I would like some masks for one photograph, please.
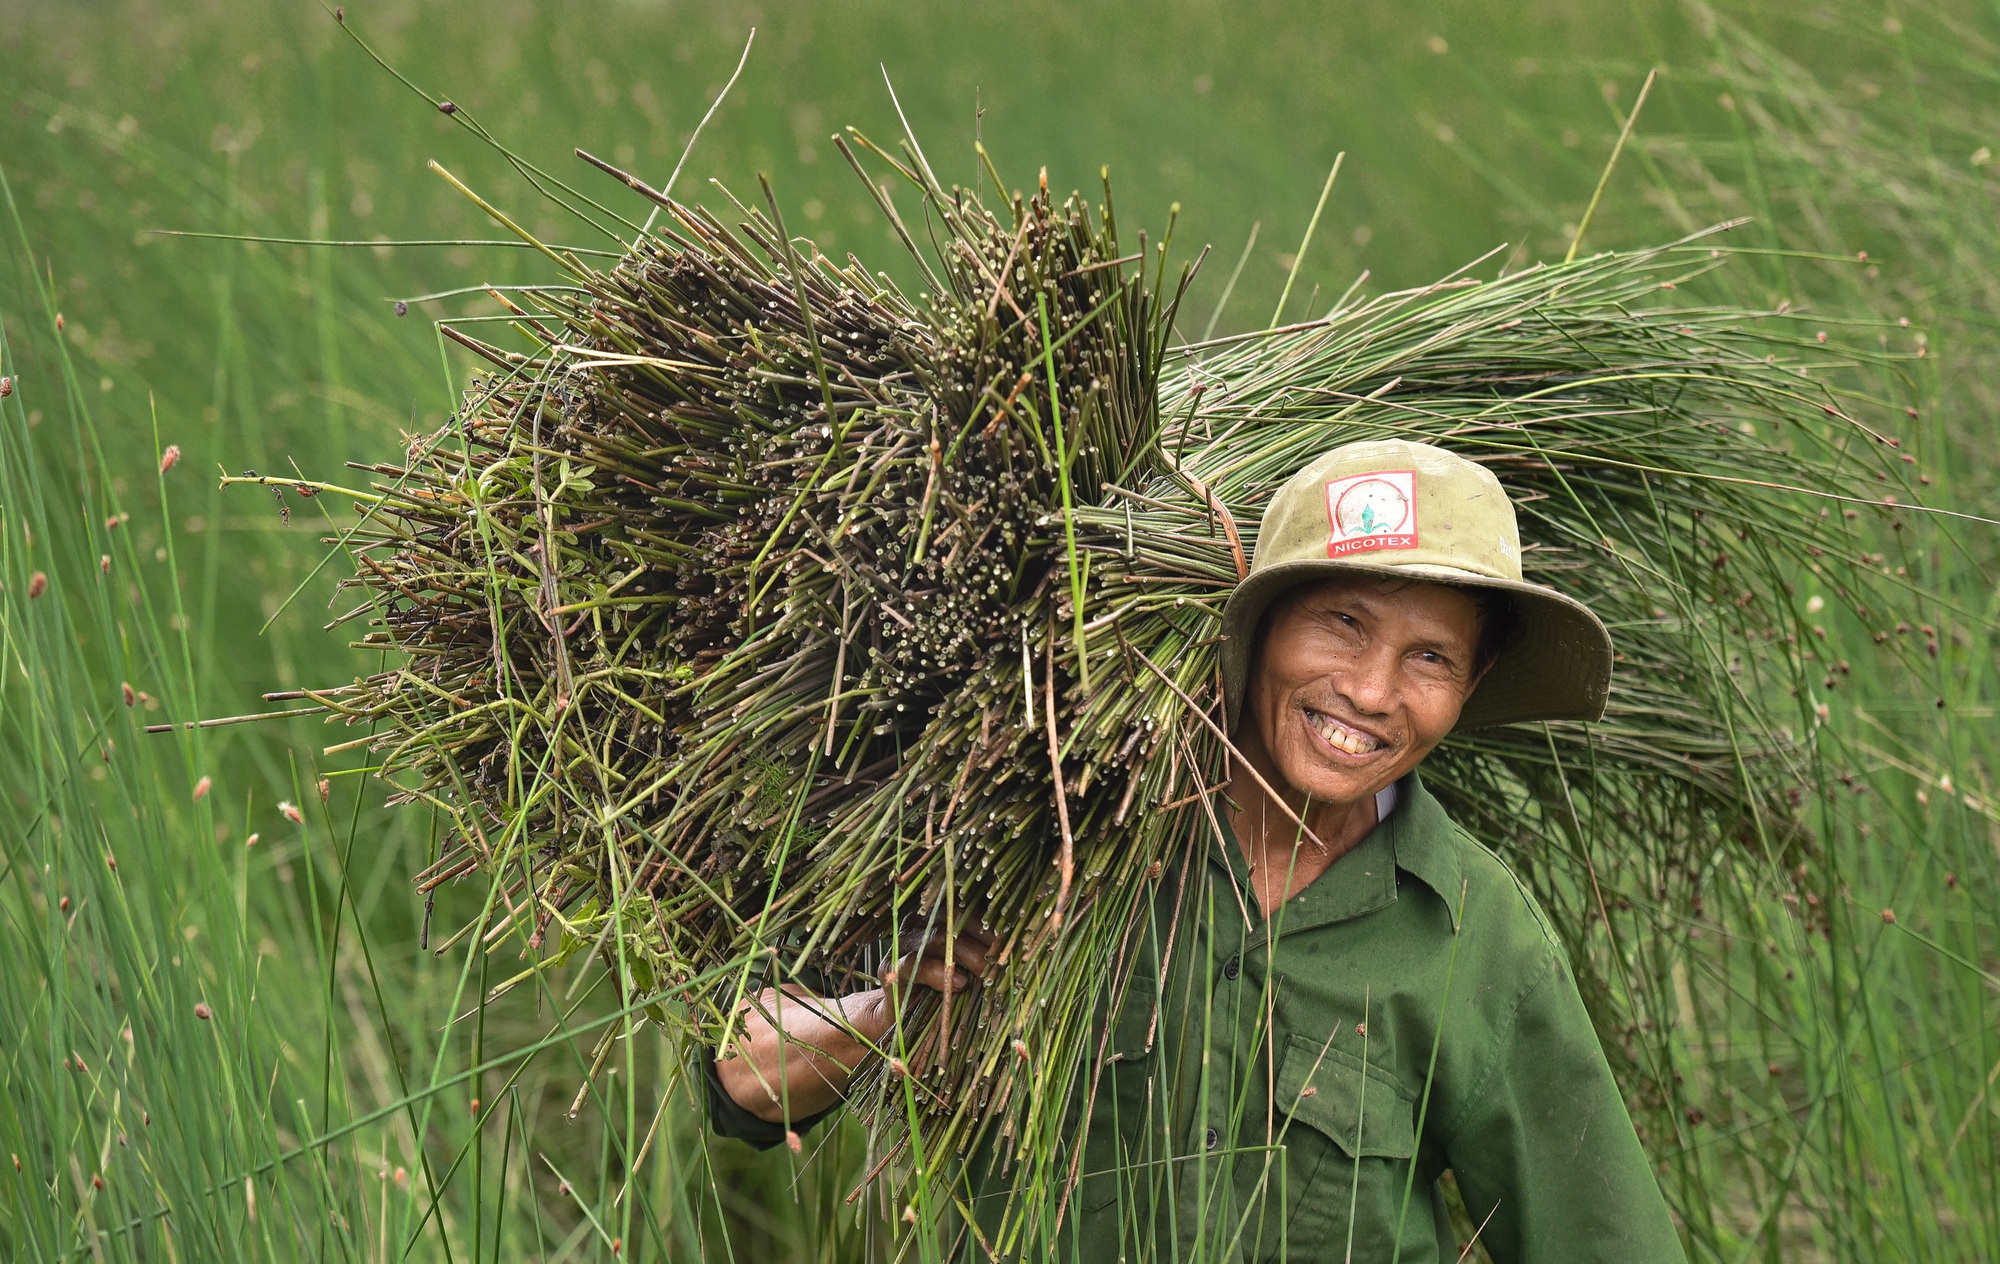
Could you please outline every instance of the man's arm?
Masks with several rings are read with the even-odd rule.
[[[949,996],[972,988],[985,969],[992,937],[969,932],[960,936],[948,955],[942,942],[904,958],[885,980],[886,986],[835,998],[822,998],[799,986],[767,989],[744,1003],[744,1030],[713,1064],[715,1083],[737,1107],[770,1125],[805,1120],[825,1112],[842,1100],[853,1077],[876,1056],[874,1050],[893,1028],[897,1006],[912,986],[928,987]]]
[[[853,1075],[874,1056],[872,1050],[892,1027],[893,1015],[884,989],[873,989],[841,997],[821,998],[796,985],[765,990],[745,1003],[743,1035],[715,1061],[720,1085],[733,1101],[767,1123],[781,1123],[822,1113],[840,1101]]]
[[[1616,1261],[1620,1264],[1683,1264],[1686,1254],[1571,975],[1562,961],[1553,959],[1522,998],[1460,1116],[1447,1126],[1447,1154],[1474,1223],[1486,1223],[1479,1239],[1499,1264],[1568,1264],[1573,1261]]]

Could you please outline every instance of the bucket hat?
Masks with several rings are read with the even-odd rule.
[[[1351,443],[1325,453],[1297,472],[1275,494],[1263,516],[1249,573],[1228,598],[1223,613],[1222,670],[1230,733],[1240,719],[1256,637],[1263,614],[1278,597],[1298,584],[1345,574],[1377,575],[1504,592],[1516,612],[1511,636],[1462,708],[1458,729],[1545,720],[1597,720],[1603,715],[1612,667],[1613,649],[1605,626],[1584,604],[1551,588],[1524,581],[1515,509],[1495,476],[1485,467],[1432,444],[1390,439]]]

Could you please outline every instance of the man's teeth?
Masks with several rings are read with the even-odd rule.
[[[1342,724],[1328,716],[1308,710],[1306,714],[1313,727],[1330,745],[1349,754],[1358,755],[1370,753],[1380,747],[1381,743],[1374,738]]]

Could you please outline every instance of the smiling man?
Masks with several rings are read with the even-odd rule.
[[[1523,579],[1514,509],[1488,470],[1433,446],[1390,440],[1345,445],[1307,465],[1276,493],[1261,524],[1254,565],[1223,611],[1223,689],[1233,748],[1227,788],[1214,801],[1212,846],[1158,914],[1105,1024],[1105,1059],[1087,1073],[1079,1184],[1065,1213],[1060,1256],[1085,1260],[1445,1261],[1460,1257],[1442,1186],[1450,1173],[1486,1252],[1500,1264],[1683,1261],[1682,1247],[1558,943],[1534,901],[1500,860],[1453,825],[1415,770],[1455,728],[1601,716],[1612,666],[1609,634],[1585,606]],[[851,1072],[890,1025],[891,997],[870,992],[841,1000],[842,1021],[820,1002],[789,1008],[791,1045],[755,1015],[738,1054],[710,1067],[712,1114],[719,1129],[763,1145],[783,1139],[785,1114],[767,1087],[782,1080],[798,1129],[837,1102]],[[971,986],[986,962],[983,938],[961,940],[949,980],[940,945],[900,974],[926,987]]]
[[[1523,579],[1515,511],[1490,471],[1434,446],[1387,439],[1339,447],[1303,468],[1272,497],[1260,529],[1254,567],[1224,607],[1224,691],[1235,751],[1223,810],[1189,944],[1128,990],[1113,1029],[1112,1127],[1092,1123],[1093,1169],[1117,1174],[1082,1192],[1100,1239],[1084,1258],[1162,1258],[1201,1238],[1206,1258],[1435,1261],[1459,1257],[1441,1186],[1450,1172],[1486,1251],[1498,1262],[1683,1261],[1683,1250],[1558,942],[1532,898],[1501,861],[1452,823],[1415,770],[1454,729],[1545,720],[1597,720],[1613,665],[1609,635],[1585,606]],[[1177,1181],[1129,1179],[1179,1166]]]

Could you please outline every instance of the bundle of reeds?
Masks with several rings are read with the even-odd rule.
[[[711,1046],[726,1038],[740,999],[767,975],[859,982],[904,949],[978,920],[999,930],[998,965],[975,994],[916,1007],[855,1100],[919,1170],[989,1141],[1035,1190],[1060,1187],[1057,1137],[1101,997],[1153,886],[1208,829],[1224,765],[1214,640],[1221,603],[1243,571],[1265,496],[1309,457],[1350,439],[1395,435],[1435,440],[1492,465],[1522,508],[1528,574],[1591,602],[1613,630],[1620,662],[1606,722],[1469,731],[1434,756],[1430,781],[1460,820],[1493,844],[1574,858],[1664,902],[1692,889],[1720,835],[1777,852],[1806,845],[1786,805],[1801,776],[1789,744],[1813,721],[1809,626],[1789,582],[1811,568],[1866,620],[1886,609],[1856,512],[1841,501],[1889,442],[1844,412],[1826,347],[1748,311],[1691,306],[1668,294],[1720,260],[1706,240],[1344,303],[1321,320],[1253,336],[1177,347],[1164,241],[1124,246],[1110,198],[1086,200],[942,188],[912,140],[887,160],[923,201],[920,233],[870,184],[924,273],[916,294],[788,235],[774,199],[724,220],[614,173],[664,214],[608,271],[550,251],[568,281],[507,302],[526,354],[453,333],[494,365],[447,424],[384,465],[347,539],[372,626],[359,643],[396,652],[390,670],[310,697],[374,731],[384,773],[450,823],[422,888],[479,870],[502,888],[487,941],[515,932],[547,960],[599,950],[631,993],[683,1002],[654,1012]],[[1539,871],[1552,902],[1567,898],[1558,863]]]

